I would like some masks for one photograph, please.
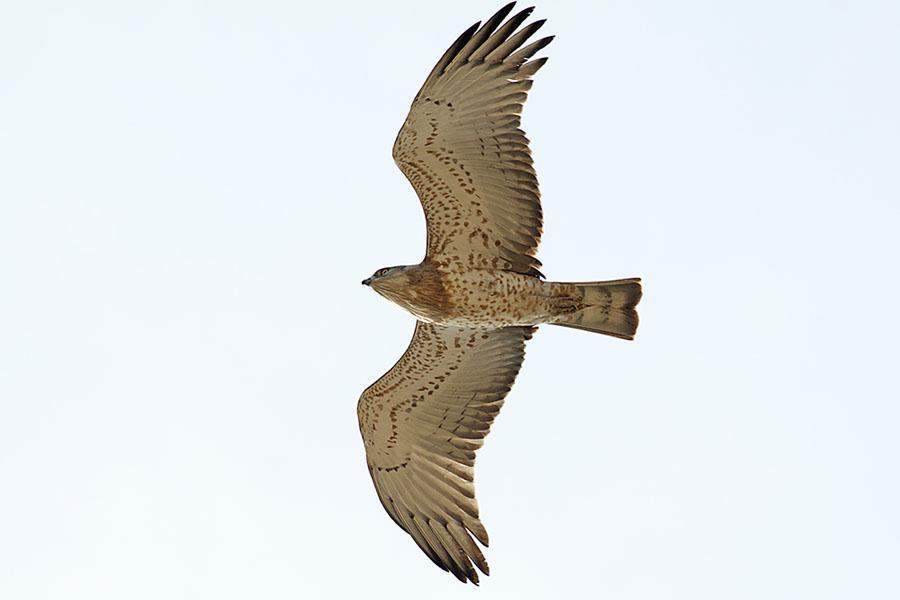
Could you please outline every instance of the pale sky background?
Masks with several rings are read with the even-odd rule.
[[[639,335],[633,343],[547,326],[530,343],[525,366],[478,460],[477,483],[492,573],[477,590],[436,569],[384,512],[368,478],[355,412],[358,394],[403,353],[414,319],[358,283],[378,267],[420,261],[425,224],[414,192],[392,162],[389,150],[414,94],[443,49],[468,25],[493,13],[503,2],[9,2],[0,7],[0,597],[7,599],[324,598],[897,599],[900,595],[900,387],[897,382],[900,329],[900,2],[886,1],[541,1],[535,13],[556,36],[524,114],[543,191],[546,233],[539,255],[551,280],[645,278]]]

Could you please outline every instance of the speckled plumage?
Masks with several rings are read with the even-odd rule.
[[[520,369],[526,342],[539,324],[556,324],[632,339],[637,326],[636,306],[641,296],[640,279],[578,283],[543,282],[535,254],[540,240],[542,217],[538,184],[519,116],[533,77],[547,59],[528,60],[552,40],[550,36],[525,45],[544,22],[539,20],[519,29],[533,9],[526,9],[504,21],[514,5],[509,3],[482,26],[473,25],[444,53],[416,96],[394,144],[393,158],[416,190],[425,212],[428,233],[426,257],[419,265],[381,269],[364,282],[417,317],[417,326],[409,347],[393,368],[363,392],[358,404],[358,416],[369,468],[378,496],[389,515],[437,565],[465,581],[479,582],[475,567],[487,574],[489,568],[475,540],[486,546],[489,538],[480,520],[474,493],[474,458]]]

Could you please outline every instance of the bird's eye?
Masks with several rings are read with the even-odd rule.
[[[387,268],[382,268],[377,271],[375,275],[378,277],[384,276],[391,269]]]

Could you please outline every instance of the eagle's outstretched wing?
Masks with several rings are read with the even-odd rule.
[[[370,473],[383,506],[396,523],[408,533],[431,560],[463,581],[479,582],[473,563],[487,575],[488,566],[472,535],[486,547],[489,538],[480,520],[474,492],[474,459],[520,368],[524,355],[525,342],[531,337],[534,328],[520,327],[486,330],[446,327],[418,322],[410,345],[395,366],[362,393],[358,406],[358,416]]]
[[[548,36],[522,47],[545,21],[536,21],[516,31],[532,11],[531,7],[520,12],[501,25],[515,3],[509,3],[479,28],[479,22],[467,29],[441,57],[416,96],[393,147],[393,158],[414,187],[425,210],[428,231],[427,258],[446,265],[458,264],[473,268],[493,268],[540,276],[540,263],[534,256],[541,236],[542,218],[538,185],[526,136],[519,127],[522,108],[532,84],[531,78],[548,59],[528,60],[554,38]]]

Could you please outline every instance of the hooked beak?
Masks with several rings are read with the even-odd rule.
[[[360,282],[364,285],[368,286],[371,284],[372,278],[370,277],[365,279]]]

